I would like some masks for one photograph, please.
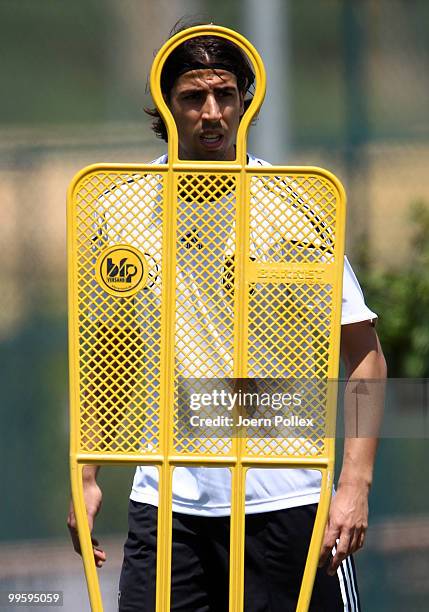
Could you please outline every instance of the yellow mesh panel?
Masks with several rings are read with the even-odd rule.
[[[231,583],[231,607],[238,612],[242,595],[242,548],[244,524],[239,508],[244,506],[244,467],[291,465],[327,468],[323,480],[323,510],[326,517],[333,461],[333,437],[336,402],[336,391],[328,388],[328,380],[337,377],[343,253],[344,206],[340,186],[326,171],[268,167],[233,167],[218,171],[215,165],[195,170],[145,165],[121,167],[105,166],[90,169],[77,179],[70,193],[69,219],[72,403],[73,452],[80,462],[122,460],[161,465],[161,534],[170,530],[168,509],[171,498],[171,466],[220,462],[233,467],[231,581],[240,565],[240,578]],[[189,427],[190,408],[179,404],[179,388],[183,381],[207,379],[226,381],[236,378],[253,378],[260,387],[271,378],[275,393],[284,383],[300,390],[305,402],[293,411],[296,418],[313,421],[305,431],[268,425],[235,430],[229,435]],[[311,548],[312,565],[307,564],[313,573],[324,526],[320,523]],[[169,559],[166,550],[159,562],[164,586],[169,582]],[[307,569],[299,601],[307,602],[313,574]],[[91,575],[89,536],[86,543],[86,571]],[[91,580],[92,598],[96,598],[95,574]],[[166,612],[169,604],[165,598],[159,609]],[[85,516],[81,498],[80,521]]]
[[[78,337],[79,351],[80,439],[81,451],[108,453],[113,452],[135,453],[157,451],[159,446],[160,328],[160,312],[162,241],[163,175],[128,173],[89,173],[76,188],[76,249],[77,293],[79,320]],[[148,266],[148,278],[145,288],[130,297],[111,296],[96,280],[96,264],[102,252],[116,244],[133,246],[143,253]]]
[[[214,378],[233,377],[234,321],[234,305],[233,298],[234,274],[232,265],[235,248],[235,205],[236,177],[232,175],[207,175],[185,173],[177,176],[178,197],[176,243],[176,260],[175,375],[176,385],[178,378]],[[190,414],[182,411],[179,416],[176,405],[173,450],[178,453],[213,454],[223,454],[231,452],[231,442],[223,438],[217,439],[211,436],[203,438],[196,437],[193,433],[186,438],[179,419],[189,418]]]
[[[313,381],[328,379],[332,350],[334,272],[341,269],[336,252],[336,223],[337,191],[326,179],[308,174],[255,174],[248,169],[248,226],[239,243],[236,230],[236,204],[237,174],[178,173],[176,179],[176,209],[167,213],[175,219],[175,242],[168,246],[175,255],[175,302],[166,306],[174,311],[174,394],[170,405],[174,414],[172,450],[175,454],[231,454],[231,439],[186,435],[178,420],[187,416],[177,411],[177,379],[232,378],[239,368],[242,377],[309,380],[302,417],[312,417],[320,426],[313,429],[311,441],[256,435],[248,438],[245,453],[269,456],[316,456],[324,453],[326,394]],[[164,174],[138,171],[89,173],[75,188],[77,289],[80,423],[80,451],[107,453],[158,453],[160,446],[159,410],[160,400],[161,344],[164,333],[161,314],[164,206]],[[143,254],[148,275],[143,288],[122,298],[114,282],[106,288],[98,276],[100,258],[115,245],[132,247]],[[245,270],[242,280],[247,286],[243,301],[237,305],[236,252],[245,253]],[[240,364],[233,364],[237,330],[237,310],[244,319],[248,338],[238,352]],[[107,258],[111,270],[121,262]]]
[[[250,178],[250,258],[257,264],[290,264],[287,269],[279,270],[279,282],[254,283],[249,293],[248,376],[299,380],[305,403],[295,414],[302,419],[311,418],[314,425],[306,438],[280,438],[276,432],[266,432],[266,437],[256,435],[247,440],[246,451],[249,455],[260,454],[299,456],[317,456],[324,453],[324,440],[327,434],[327,393],[326,382],[330,355],[332,356],[332,325],[333,287],[330,282],[323,282],[324,273],[335,260],[337,192],[329,182],[320,177],[308,175],[287,175],[267,176],[259,175]],[[281,282],[282,278],[289,278],[290,282]]]

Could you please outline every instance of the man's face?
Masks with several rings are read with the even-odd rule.
[[[179,158],[186,160],[215,160],[222,161],[235,159],[235,150],[234,146],[240,119],[244,111],[243,94],[239,92],[235,75],[225,70],[202,69],[186,72],[176,80],[171,92],[168,104],[177,126],[179,142]]]

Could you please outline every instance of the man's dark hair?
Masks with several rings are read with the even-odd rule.
[[[163,67],[161,75],[161,90],[168,102],[172,88],[177,78],[188,71],[201,69],[226,70],[236,75],[238,91],[244,95],[253,87],[255,77],[252,67],[246,55],[237,45],[222,37],[214,35],[200,35],[187,40],[176,48],[168,57]],[[157,136],[167,142],[168,138],[167,131],[165,124],[156,108],[145,108],[145,112],[154,118],[152,128]],[[186,28],[176,26],[171,33],[170,37]],[[251,102],[252,98],[244,100],[245,111]],[[206,25],[193,23],[193,25]]]

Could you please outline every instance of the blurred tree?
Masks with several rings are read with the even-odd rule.
[[[386,356],[390,377],[429,377],[429,208],[423,201],[417,201],[410,206],[410,219],[414,228],[412,244],[408,260],[401,270],[378,271],[372,267],[367,245],[363,245],[359,254],[360,270],[359,277],[362,283],[367,301],[380,316],[378,330]]]

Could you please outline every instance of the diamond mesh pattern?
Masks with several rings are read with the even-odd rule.
[[[245,320],[247,337],[239,350],[240,362],[249,377],[299,380],[305,388],[305,401],[295,415],[313,419],[314,427],[306,438],[290,433],[283,438],[269,429],[247,437],[242,450],[247,457],[314,457],[325,453],[326,382],[332,357],[333,338],[332,315],[335,307],[333,276],[287,276],[284,270],[343,270],[337,254],[337,190],[328,178],[309,174],[271,173],[264,167],[247,176],[249,207],[248,239],[237,245],[235,196],[238,173],[190,172],[175,174],[177,210],[175,245],[176,284],[174,298],[174,363],[170,364],[174,374],[173,431],[170,450],[177,455],[229,455],[232,451],[231,437],[187,435],[178,408],[178,381],[189,378],[230,379],[234,374],[234,347],[239,321]],[[94,453],[159,453],[160,445],[161,343],[168,332],[161,327],[162,253],[166,172],[142,170],[131,172],[99,170],[84,175],[74,192],[76,276],[75,281],[79,385],[80,452]],[[97,281],[94,266],[100,254],[113,245],[129,245],[144,253],[150,272],[146,286],[131,297],[118,297],[108,294]],[[244,302],[237,305],[235,253],[244,253],[249,277]],[[275,266],[276,274],[270,276],[270,264]]]
[[[81,450],[91,452],[157,452],[158,446],[160,367],[160,317],[163,177],[159,175],[132,175],[125,173],[98,173],[88,175],[80,182],[76,197],[77,233],[76,237],[79,311],[79,361],[81,410],[80,414]],[[149,277],[146,287],[132,297],[115,297],[107,294],[95,280],[95,263],[99,254],[107,247],[116,244],[132,245],[144,253],[149,267]]]
[[[306,430],[306,438],[280,437],[276,429],[264,432],[264,437],[258,436],[249,437],[246,444],[246,452],[251,455],[265,453],[268,447],[271,455],[291,454],[300,456],[317,455],[324,452],[324,439],[326,435],[326,409],[328,365],[330,352],[331,286],[284,284],[257,284],[249,301],[249,376],[300,381],[300,389],[303,399],[300,409],[294,409],[293,413],[299,418],[314,420],[310,430]]]
[[[184,174],[178,176],[178,187],[179,199],[177,215],[176,254],[176,351],[175,355],[176,395],[177,401],[177,382],[179,375],[188,378],[220,378],[233,376],[234,322],[234,305],[233,301],[234,275],[233,255],[235,248],[235,196],[236,180],[234,176]],[[224,438],[210,438],[184,437],[176,408],[174,424],[174,448],[176,453],[199,454],[224,454],[231,451],[231,441]],[[181,419],[187,416],[181,411]]]
[[[246,453],[250,455],[267,454],[275,455],[314,456],[323,453],[326,433],[326,388],[321,389],[316,380],[327,380],[331,343],[332,288],[331,284],[289,283],[253,283],[249,298],[248,377],[290,378],[306,381],[301,410],[293,412],[300,418],[312,418],[314,425],[306,438],[292,437],[279,438],[278,433],[267,431],[266,435],[249,437],[246,442]],[[332,185],[322,178],[309,176],[268,176],[258,175],[250,178],[251,203],[250,212],[250,255],[257,263],[318,264],[326,265],[334,262],[337,199]]]
[[[250,187],[252,202],[250,210],[251,254],[267,262],[310,263],[320,260],[322,253],[325,264],[334,261],[333,247],[335,238],[336,206],[337,206],[336,195],[329,183],[324,178],[308,176],[261,176],[251,176]]]

